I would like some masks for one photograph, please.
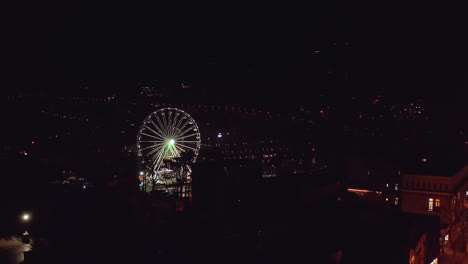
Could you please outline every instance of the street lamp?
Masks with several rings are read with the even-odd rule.
[[[22,222],[27,222],[31,219],[31,215],[28,213],[23,213],[23,216],[22,214],[21,219],[24,221]]]

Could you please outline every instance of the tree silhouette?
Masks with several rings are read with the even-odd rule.
[[[195,153],[192,151],[184,151],[179,156],[174,158],[169,161],[169,166],[173,171],[171,176],[175,179],[172,181],[171,192],[178,198],[182,198],[185,192],[184,190],[184,186],[186,187],[190,182],[188,176],[190,175],[191,169],[190,165],[195,161]]]

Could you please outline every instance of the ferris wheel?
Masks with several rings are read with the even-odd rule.
[[[182,110],[175,108],[163,108],[154,112],[147,116],[140,127],[137,136],[137,143],[138,155],[143,166],[147,169],[149,173],[154,174],[164,167],[164,161],[170,160],[178,157],[185,152],[193,152],[193,157],[192,162],[194,162],[199,152],[201,141],[200,133],[197,125],[194,119],[187,113]]]

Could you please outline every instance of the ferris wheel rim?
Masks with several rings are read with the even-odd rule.
[[[194,155],[191,162],[195,162],[200,150],[201,142],[200,132],[196,121],[186,112],[180,109],[171,107],[165,107],[152,112],[144,119],[137,133],[137,152],[145,168],[154,172],[159,171],[164,160],[172,159],[180,156],[181,152],[192,151]]]

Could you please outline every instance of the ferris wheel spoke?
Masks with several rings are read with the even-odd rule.
[[[139,134],[143,135],[153,138],[157,139],[161,139],[157,137],[143,132],[142,132]]]
[[[163,150],[161,149],[160,149],[157,151],[158,152],[153,155],[152,156],[150,160],[151,163],[154,163],[156,159],[157,160],[162,154]]]
[[[151,160],[150,160],[153,166],[158,163],[163,155],[163,151],[161,150],[152,157]]]
[[[168,128],[167,117],[165,112],[167,111],[163,110],[161,116],[162,114],[162,119],[164,126],[166,134],[168,134]]]
[[[159,133],[162,138],[164,138],[164,134],[162,130],[161,131],[161,127],[157,126],[157,125],[152,118],[150,118],[150,122],[153,126]]]
[[[185,148],[191,149],[195,151],[199,151],[197,149],[190,146],[185,145],[183,144],[179,144],[179,146],[181,146]]]
[[[158,154],[157,160],[156,158],[153,163],[153,164],[157,165],[157,169],[158,171],[160,167],[164,159],[164,158],[167,154],[166,155],[167,151],[166,149],[162,149]]]
[[[179,118],[177,122],[174,127],[174,133],[176,137],[178,133],[179,132],[184,128],[181,128],[182,121],[185,119],[183,118],[184,116],[179,114],[179,116],[178,114]]]
[[[149,140],[147,141],[138,141],[141,143],[152,143],[159,142],[163,142],[165,141],[159,140],[156,141],[156,140],[153,141]]]
[[[159,171],[160,167],[161,167],[162,161],[161,156],[156,159],[155,160],[152,164],[152,168],[153,167],[155,171]]]
[[[168,151],[171,158],[174,156],[177,156],[177,148],[176,150],[175,145],[170,145],[172,146],[168,146],[167,151]]]
[[[162,117],[161,119],[157,113],[155,116],[157,121],[160,125],[160,129],[163,131],[164,135],[167,135],[167,132],[165,128],[166,128],[165,124],[164,124],[162,120],[161,122]]]
[[[159,136],[162,141],[164,137],[159,133],[148,126],[146,125],[144,125],[144,128],[146,128],[153,132],[154,133],[158,136]]]
[[[173,114],[172,110],[169,110],[168,119],[168,131],[170,136],[173,136],[171,131],[172,127],[173,124],[171,123],[173,122],[172,117],[172,112]]]
[[[172,149],[173,155],[174,153],[173,157],[179,157],[180,155],[180,151],[177,146],[173,146],[175,147]]]
[[[187,135],[178,137],[177,140],[183,139],[191,137],[198,135],[200,134],[198,133],[194,133]]]
[[[185,152],[185,150],[180,147],[176,145],[175,147],[178,149],[179,156],[181,155],[179,154]]]
[[[181,133],[180,132],[185,130],[185,128],[189,125],[189,121],[187,117],[185,119],[183,118],[182,117],[183,121],[182,126],[181,126],[177,129],[179,130],[178,133],[179,131],[178,135],[180,136]]]
[[[160,152],[156,155],[155,155],[151,161],[151,167],[155,168],[157,170],[155,171],[159,170],[160,165],[162,160],[162,156],[163,154],[164,153]]]
[[[164,132],[161,128],[163,127],[160,123],[159,126],[155,123],[154,122],[153,116],[150,116],[149,121],[154,128],[155,129],[159,132],[160,135],[161,133],[161,137],[164,138]]]
[[[195,130],[194,129],[193,125],[192,127],[191,125],[190,127],[184,130],[184,131],[178,134],[179,138],[182,136],[183,136],[191,131]]]
[[[198,141],[182,141],[178,140],[177,143],[198,143]]]
[[[154,156],[157,156],[157,153],[159,153],[163,150],[161,149],[163,148],[159,147],[155,149],[154,149],[147,153],[148,156],[151,156],[152,155],[154,159]]]
[[[158,146],[159,144],[155,145],[152,145],[141,148],[139,148],[140,151],[151,148],[154,148]]]
[[[171,136],[175,137],[177,132],[176,130],[178,122],[178,120],[179,122],[178,117],[181,115],[176,113],[176,114],[173,119],[171,123],[170,130]]]
[[[160,149],[164,147],[164,144],[163,144],[156,146],[155,149],[152,150],[148,152],[148,155],[150,155],[158,151],[160,151]]]

